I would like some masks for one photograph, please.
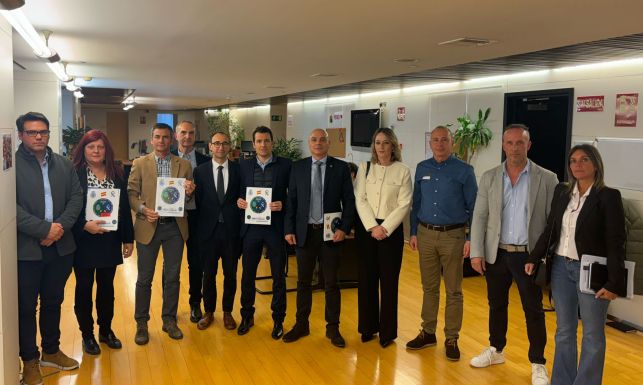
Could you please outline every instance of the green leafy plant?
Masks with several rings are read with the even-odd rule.
[[[486,126],[486,122],[489,116],[491,109],[487,108],[484,114],[481,108],[478,112],[478,118],[474,121],[470,118],[468,114],[457,118],[460,127],[455,131],[454,138],[456,145],[456,151],[459,158],[467,162],[470,161],[479,147],[487,147],[493,136],[492,131]]]
[[[235,118],[231,116],[229,111],[216,111],[207,117],[207,120],[210,136],[216,132],[224,132],[230,135],[231,142],[233,150],[241,147],[241,143],[245,138],[245,134],[244,130]]]
[[[63,129],[62,135],[62,139],[63,143],[66,147],[68,156],[71,157],[74,148],[78,144],[85,133],[92,129],[88,126],[84,128],[75,128],[68,126]]]
[[[302,141],[294,138],[287,139],[279,138],[274,142],[273,147],[273,154],[286,158],[293,160],[299,160],[302,156],[302,152],[300,148]]]

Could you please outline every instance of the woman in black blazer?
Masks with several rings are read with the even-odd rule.
[[[624,213],[620,192],[604,185],[604,169],[600,154],[594,146],[584,144],[573,147],[570,152],[569,167],[570,183],[560,183],[555,191],[547,226],[530,255],[525,271],[530,275],[533,271],[535,262],[542,258],[549,249],[553,251],[551,286],[557,315],[556,344],[552,375],[552,385],[563,384],[580,384],[584,385],[601,384],[606,347],[604,327],[609,302],[619,296],[625,295],[625,271],[624,264],[626,235]],[[594,294],[581,293],[579,288],[580,260],[584,254],[607,257],[607,282]],[[579,307],[583,326],[582,351],[578,362],[577,341],[578,311]]]
[[[74,310],[82,333],[84,352],[94,355],[101,353],[93,332],[94,322],[92,315],[92,290],[95,277],[97,283],[96,302],[99,330],[99,341],[105,343],[111,348],[117,349],[123,346],[110,327],[114,311],[114,287],[113,282],[117,265],[123,264],[123,257],[128,258],[133,252],[133,230],[131,213],[127,193],[127,182],[122,168],[115,163],[112,148],[106,135],[98,130],[91,130],[82,137],[74,152],[73,161],[84,195],[83,209],[73,229],[77,248],[74,258],[74,270],[76,281]],[[104,221],[86,221],[85,210],[87,202],[87,192],[89,188],[113,188],[120,189],[118,231],[108,231],[101,227]]]

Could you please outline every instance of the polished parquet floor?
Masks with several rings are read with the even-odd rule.
[[[442,332],[438,332],[438,345],[419,351],[406,351],[405,343],[416,336],[420,325],[421,291],[417,254],[406,248],[402,269],[399,296],[399,329],[397,342],[383,350],[376,340],[363,344],[357,331],[357,289],[342,289],[341,330],[348,344],[345,349],[334,348],[324,336],[325,326],[323,318],[324,296],[322,292],[314,292],[311,320],[311,335],[291,344],[271,340],[272,322],[269,309],[270,295],[258,295],[255,325],[247,335],[241,336],[224,329],[219,304],[215,322],[207,331],[200,331],[189,320],[187,265],[184,259],[179,310],[179,325],[186,336],[180,341],[171,340],[161,329],[160,258],[154,283],[150,327],[150,344],[142,347],[134,344],[135,324],[133,317],[136,262],[135,255],[118,268],[116,279],[116,308],[113,329],[125,346],[120,350],[111,350],[101,343],[103,351],[100,356],[90,356],[82,353],[80,334],[73,310],[74,282],[73,273],[67,284],[61,324],[62,334],[61,349],[81,361],[80,369],[69,372],[60,372],[44,367],[45,384],[158,385],[203,384],[257,385],[270,384],[286,385],[313,384],[509,384],[513,385],[530,384],[530,366],[527,359],[527,342],[524,318],[516,288],[512,287],[506,363],[485,369],[472,369],[467,362],[488,345],[486,285],[482,277],[466,278],[464,282],[464,323],[459,343],[463,358],[458,363],[445,360]],[[607,327],[608,344],[604,384],[643,384],[643,337],[642,333],[626,334]],[[555,313],[546,313],[549,342],[546,351],[550,371],[554,348]],[[288,294],[288,312],[285,326],[288,330],[294,324],[295,292]],[[296,273],[288,278],[288,288],[296,285]],[[291,273],[296,271],[295,256],[289,260]],[[258,281],[258,286],[268,289],[270,280]],[[442,328],[443,308],[441,308],[438,327]],[[239,322],[237,290],[235,317]],[[269,266],[262,260],[263,275]]]

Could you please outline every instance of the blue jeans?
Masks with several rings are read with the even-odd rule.
[[[595,299],[594,295],[581,293],[579,288],[580,262],[567,260],[563,257],[556,255],[553,259],[551,286],[557,318],[557,328],[555,338],[556,343],[551,385],[565,385],[570,384],[586,385],[601,384],[604,364],[606,342],[604,329],[609,301],[602,299]],[[579,362],[578,363],[577,340],[578,314],[579,306],[583,327],[582,348]]]

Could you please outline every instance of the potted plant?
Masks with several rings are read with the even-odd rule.
[[[231,116],[228,110],[217,111],[212,114],[207,116],[207,120],[210,136],[216,132],[225,132],[230,136],[232,151],[232,157],[235,159],[239,157],[240,153],[241,142],[245,139],[245,133],[243,128],[234,117]]]
[[[489,116],[491,108],[487,108],[484,112],[480,108],[477,120],[473,121],[468,114],[457,118],[460,127],[455,131],[454,138],[456,145],[456,152],[459,158],[468,163],[473,157],[476,151],[480,147],[487,147],[493,136],[492,131],[486,126],[486,122]]]
[[[293,160],[293,161],[301,159],[302,155],[302,152],[300,148],[300,143],[303,141],[293,138],[287,139],[283,138],[279,138],[274,142],[273,149],[273,154],[286,158]]]
[[[75,147],[80,141],[84,134],[92,129],[88,126],[84,128],[75,128],[68,126],[63,129],[62,136],[62,140],[67,150],[67,157],[71,158],[73,151]]]

